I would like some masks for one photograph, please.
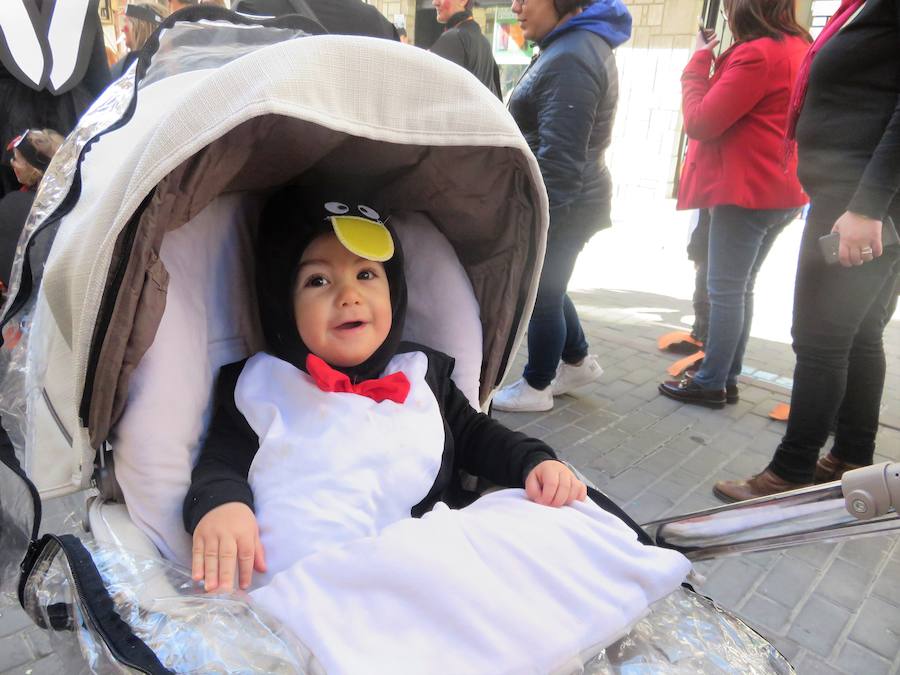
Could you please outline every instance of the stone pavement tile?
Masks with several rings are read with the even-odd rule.
[[[659,371],[655,368],[640,367],[625,374],[622,379],[627,382],[637,385],[641,385],[651,380],[655,381],[659,376]]]
[[[817,568],[795,559],[783,555],[759,586],[758,592],[773,601],[788,608],[794,608],[803,598],[816,579],[819,573]]]
[[[816,596],[811,596],[803,606],[788,632],[788,637],[802,646],[823,657],[828,657],[847,623],[851,617],[851,613],[845,609]]]
[[[615,428],[620,430],[630,435],[633,435],[657,422],[659,418],[648,413],[639,410],[626,415],[615,424]]]
[[[663,446],[667,440],[667,437],[654,431],[652,427],[641,430],[633,435],[628,442],[629,446],[638,451],[653,451]]]
[[[540,425],[554,431],[561,429],[570,425],[578,420],[583,416],[577,412],[564,407],[559,408],[555,408],[547,413],[540,421]]]
[[[831,543],[820,543],[818,544],[810,544],[794,547],[786,550],[785,554],[789,556],[806,562],[821,569],[823,568],[839,544]]]
[[[636,465],[646,453],[636,451],[625,445],[620,445],[601,457],[592,464],[592,467],[606,471],[611,476],[614,478],[630,467]]]
[[[667,440],[664,447],[672,451],[677,452],[685,456],[693,452],[701,445],[705,445],[708,439],[693,433],[692,429],[688,428],[671,439]]]
[[[682,405],[674,401],[662,397],[658,400],[665,400],[675,404],[676,408],[673,412],[664,416],[651,427],[652,430],[668,437],[672,437],[690,428],[696,422],[697,418],[691,415],[684,410]],[[657,414],[650,410],[645,407],[645,411]]]
[[[900,625],[897,621],[898,611],[896,606],[889,604],[877,597],[869,597],[862,605],[849,635],[850,639],[888,659],[894,659],[900,651]]]
[[[575,422],[575,426],[583,430],[588,433],[592,433],[607,429],[609,427],[620,418],[605,411],[598,411],[583,415],[580,419]]]
[[[624,508],[629,515],[637,522],[641,524],[649,522],[667,515],[672,508],[674,504],[673,500],[655,493],[648,491],[641,494],[636,498],[625,504]]]
[[[741,401],[753,404],[757,404],[765,400],[769,399],[772,395],[770,391],[761,387],[753,386],[742,381],[739,384],[739,392]]]
[[[742,618],[756,627],[762,632],[770,634],[779,634],[783,632],[791,616],[791,610],[767,598],[756,593],[752,593],[742,606],[740,612]]]
[[[585,440],[585,432],[577,427],[570,426],[553,432],[542,439],[552,448],[557,449],[561,449],[568,448]]]
[[[520,426],[514,426],[510,424],[505,424],[511,429],[515,431],[519,431],[529,436],[543,440],[554,433],[554,432],[537,423],[532,423]]]
[[[18,608],[18,603],[14,606],[4,604],[0,608],[0,637],[4,637],[14,634],[34,624],[25,613]],[[1,603],[3,598],[0,598]]]
[[[14,634],[0,639],[0,672],[22,665],[34,660],[35,656],[32,651],[29,642],[25,640],[22,634]]]
[[[742,434],[752,438],[759,434],[760,431],[766,428],[767,420],[756,415],[749,414],[743,416],[732,423],[729,428],[733,432]]]
[[[24,634],[31,646],[33,653],[38,657],[42,657],[50,654],[53,650],[48,633],[44,630],[36,626],[32,626],[24,632]]]
[[[707,595],[726,608],[735,608],[753,587],[764,572],[756,565],[749,562],[743,557],[735,557],[727,559],[713,571],[702,585],[701,590],[703,594]]]
[[[596,450],[598,458],[605,454],[611,450],[620,446],[626,441],[630,439],[629,435],[617,429],[608,428],[590,436],[585,440],[585,444]]]
[[[626,394],[618,397],[609,404],[607,411],[619,415],[625,415],[638,409],[646,402],[645,400],[629,394]]]
[[[900,608],[900,560],[896,561],[892,558],[883,569],[878,580],[874,585],[871,593]]]
[[[667,447],[662,447],[641,459],[638,465],[641,469],[647,471],[655,476],[661,476],[668,473],[672,469],[684,458],[678,453],[671,450]]]
[[[580,470],[586,467],[591,467],[598,458],[598,452],[588,444],[581,442],[565,448],[556,448],[557,452],[561,459],[569,462]]]
[[[722,449],[711,445],[706,446],[702,446],[693,453],[681,464],[681,468],[694,474],[699,477],[705,477],[711,475],[718,470],[719,466],[729,459],[729,456],[723,454]]]
[[[843,671],[852,675],[885,675],[891,671],[891,664],[888,660],[881,657],[849,639],[844,644],[834,664]]]
[[[793,664],[798,675],[845,675],[841,671],[833,667],[814,654],[805,651]],[[863,671],[859,671],[859,675],[862,675]]]
[[[626,502],[632,500],[640,493],[645,491],[650,483],[655,479],[654,475],[639,468],[631,467],[614,476],[614,478],[607,487],[606,493],[618,502]]]
[[[881,536],[875,536],[864,538],[852,539],[843,543],[838,553],[839,557],[858,565],[871,568],[875,568],[883,559],[893,544],[892,538]]]
[[[815,593],[820,596],[851,610],[855,610],[864,596],[873,576],[873,572],[867,569],[852,564],[843,559],[839,558],[832,562],[825,574],[816,586]]]
[[[696,478],[694,475],[679,469],[663,477],[652,485],[650,490],[654,493],[677,502],[683,499],[690,491],[696,487]],[[644,467],[643,461],[639,466]]]
[[[641,410],[659,417],[664,417],[684,407],[683,404],[663,396],[656,396],[642,407]]]
[[[624,373],[611,382],[599,384],[599,390],[603,395],[613,399],[632,391],[637,385],[627,382],[622,379]]]
[[[31,663],[25,664],[9,670],[4,671],[4,675],[60,675],[68,672],[61,660],[56,654],[51,654]]]

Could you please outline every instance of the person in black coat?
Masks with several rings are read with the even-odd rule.
[[[434,0],[438,22],[446,25],[445,31],[431,47],[432,52],[463,67],[474,75],[499,98],[502,98],[498,65],[494,59],[491,46],[474,19],[470,10],[473,0]]]
[[[4,291],[9,286],[11,269],[14,260],[19,238],[34,200],[36,190],[52,158],[64,140],[60,134],[51,129],[37,130],[29,129],[12,140],[7,147],[12,156],[12,167],[21,189],[6,194],[0,201],[0,282]]]
[[[588,345],[574,307],[566,292],[578,254],[595,231],[610,226],[611,180],[603,155],[610,142],[618,95],[618,81],[613,49],[631,36],[631,15],[620,0],[518,0],[512,4],[526,38],[537,42],[541,50],[522,77],[509,99],[509,109],[539,163],[549,199],[550,222],[545,259],[534,309],[528,328],[528,361],[522,379],[498,393],[494,400],[495,409],[509,411],[544,411],[553,408],[553,397],[597,380],[603,372],[595,358],[588,355]]]
[[[397,30],[375,7],[358,0],[240,0],[231,6],[234,11],[249,15],[275,17],[291,14],[299,14],[305,16],[313,16],[329,33],[347,35],[356,35],[389,39],[399,41]]]

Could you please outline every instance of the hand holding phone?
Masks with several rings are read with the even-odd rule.
[[[830,265],[840,262],[840,244],[841,238],[839,232],[833,232],[819,238],[819,244],[821,252],[825,262]],[[900,245],[900,236],[892,219],[889,215],[885,217],[882,223],[881,240],[882,249],[886,247]]]
[[[706,28],[702,19],[698,19],[698,34],[695,43],[694,52],[698,51],[702,49],[707,49],[711,50],[719,43],[715,30],[711,28]]]

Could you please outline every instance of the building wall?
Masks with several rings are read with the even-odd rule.
[[[631,40],[618,48],[616,55],[619,72],[620,98],[612,144],[606,157],[612,173],[617,198],[638,199],[671,196],[681,135],[681,100],[680,75],[689,57],[697,29],[697,19],[702,9],[702,0],[626,0],[633,17],[633,34]]]

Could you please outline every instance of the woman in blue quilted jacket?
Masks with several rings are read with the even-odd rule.
[[[618,81],[613,49],[631,37],[631,16],[621,0],[513,0],[512,7],[526,38],[536,43],[540,50],[512,93],[508,107],[538,161],[549,197],[550,225],[544,264],[534,309],[528,328],[528,361],[521,379],[497,393],[493,407],[506,411],[544,411],[553,408],[553,397],[597,380],[603,372],[595,357],[588,355],[588,345],[573,304],[566,291],[577,257],[586,242],[595,232],[610,225],[611,179],[604,161],[604,151],[609,147],[618,96]]]

